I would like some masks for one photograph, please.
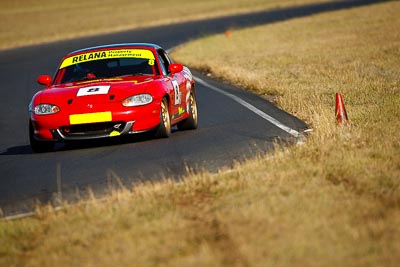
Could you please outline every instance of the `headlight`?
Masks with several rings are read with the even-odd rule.
[[[148,94],[139,94],[141,95],[137,95],[129,97],[122,101],[122,105],[128,107],[145,105],[151,103],[153,100],[152,96]]]
[[[37,115],[47,115],[56,113],[60,111],[59,107],[54,105],[48,104],[42,104],[35,106],[34,111],[34,113]]]

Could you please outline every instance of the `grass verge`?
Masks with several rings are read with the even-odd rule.
[[[187,1],[183,0],[165,1],[160,0],[144,1],[118,0],[119,1],[107,0],[100,1],[92,0],[83,1],[77,0],[71,0],[63,2],[56,0],[46,0],[42,1],[24,0],[15,1],[11,0],[2,0],[0,4],[0,15],[2,19],[0,26],[0,49],[4,49],[78,37],[146,27],[221,16],[296,5],[318,2],[325,2],[329,0],[250,0],[246,1],[236,0],[225,0]]]
[[[259,93],[276,95],[278,105],[308,122],[315,129],[304,145],[287,148],[278,147],[273,155],[258,158],[236,166],[231,172],[215,174],[203,173],[190,176],[180,183],[170,181],[141,185],[131,190],[118,191],[101,203],[92,199],[56,213],[40,208],[36,217],[13,221],[0,221],[0,266],[95,266],[322,266],[397,266],[400,259],[400,183],[399,92],[400,60],[400,2],[390,2],[370,6],[324,14],[233,32],[231,36],[219,35],[190,43],[175,52],[174,58]],[[351,127],[342,127],[336,124],[334,116],[334,93],[342,91],[351,123]]]

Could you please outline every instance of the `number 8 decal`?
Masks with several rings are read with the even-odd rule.
[[[174,86],[175,98],[175,105],[177,105],[181,104],[181,93],[179,89],[179,85],[177,81],[176,80],[172,80],[173,88]]]

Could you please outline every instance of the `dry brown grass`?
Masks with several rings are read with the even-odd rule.
[[[285,182],[274,188],[286,193],[293,202],[286,208],[288,202],[281,198],[273,206],[285,214],[287,219],[267,213],[269,218],[280,218],[276,220],[290,235],[278,238],[282,243],[273,248],[280,250],[279,256],[295,257],[294,265],[316,265],[395,266],[399,258],[400,231],[394,226],[399,222],[400,178],[400,139],[399,130],[400,82],[400,33],[399,2],[394,2],[329,14],[319,15],[297,20],[235,32],[228,38],[222,35],[214,36],[189,44],[174,54],[175,58],[199,69],[210,71],[216,76],[261,94],[276,94],[279,106],[305,120],[315,129],[305,146],[290,149],[287,154],[281,155],[286,162],[279,162],[268,170],[256,164],[254,170],[259,168],[267,173],[272,172],[274,179],[284,178]],[[334,96],[337,91],[343,93],[351,124],[348,128],[339,127],[334,120]],[[288,218],[302,216],[296,227]],[[283,255],[283,246],[288,246],[290,252]],[[291,266],[290,262],[280,261],[278,265]],[[296,244],[290,243],[292,237]]]
[[[328,0],[250,0],[246,1],[236,0],[219,0],[193,1],[179,0],[169,1],[155,0],[151,1],[111,0],[98,1],[94,0],[71,0],[67,1],[49,0],[40,1],[28,0],[2,0],[0,4],[0,14],[1,18],[0,29],[0,49],[27,45],[96,34],[112,32],[157,25],[215,17],[225,15],[243,13],[260,10],[316,2],[324,2]]]
[[[371,6],[330,13],[234,32],[230,38],[220,35],[191,43],[174,53],[175,58],[260,93],[277,94],[280,106],[308,121],[314,130],[304,145],[287,148],[278,147],[273,155],[258,158],[239,165],[229,172],[214,174],[204,173],[190,176],[180,183],[168,182],[141,185],[130,191],[115,192],[113,196],[100,203],[94,200],[54,213],[41,208],[37,216],[21,220],[0,222],[0,266],[265,266],[397,266],[400,261],[400,155],[399,118],[400,94],[399,90],[400,64],[400,2],[390,2]],[[336,124],[334,116],[334,94],[338,91],[342,91],[352,127],[342,127]]]

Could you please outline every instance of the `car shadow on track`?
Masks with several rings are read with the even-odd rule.
[[[104,147],[122,145],[126,144],[143,142],[148,141],[155,140],[153,132],[147,133],[142,133],[129,136],[120,137],[107,139],[108,138],[102,139],[88,140],[76,141],[65,143],[56,143],[53,151],[45,152],[46,153],[51,153],[64,151],[95,148],[98,147]],[[30,145],[22,145],[10,147],[5,150],[0,152],[0,156],[3,155],[23,155],[40,154],[44,154],[42,153],[36,153],[31,149]],[[177,129],[172,129],[172,133],[177,132]]]
[[[24,155],[33,154],[33,152],[30,146],[31,145],[22,145],[20,146],[16,146],[8,148],[7,149],[6,151],[2,151],[0,154],[1,155]]]
[[[149,140],[149,138],[146,139],[142,137],[141,139],[135,138],[129,138],[129,140],[126,138],[117,138],[113,140],[106,140],[96,141],[92,140],[84,141],[77,141],[66,143],[56,143],[53,150],[46,152],[36,153],[31,149],[30,145],[25,145],[10,147],[5,151],[1,152],[0,155],[30,155],[37,154],[54,153],[64,151],[84,149],[88,149],[98,147],[105,147],[110,146],[121,145],[129,143],[133,143],[142,141]]]

